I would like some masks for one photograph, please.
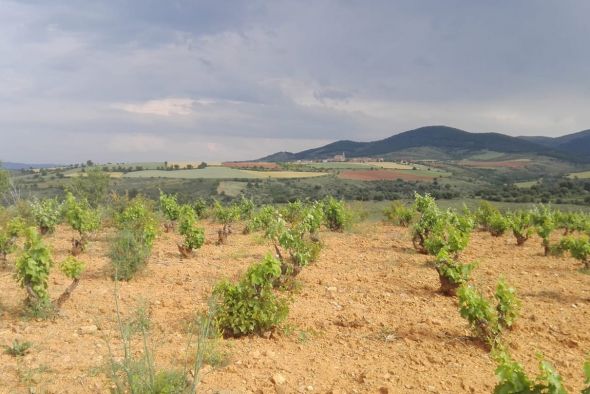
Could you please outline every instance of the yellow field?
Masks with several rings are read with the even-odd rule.
[[[64,176],[69,178],[73,177],[86,176],[87,174],[83,172],[79,171],[75,172],[73,172],[65,173]],[[122,178],[124,174],[121,172],[107,172],[108,175],[112,178]]]
[[[368,162],[364,164],[376,167],[380,167],[386,169],[411,170],[414,167],[411,165],[403,164],[392,162]]]
[[[569,178],[590,179],[590,171],[586,171],[582,172],[570,173],[567,177]]]
[[[261,171],[245,170],[241,170],[242,172],[260,177],[260,176],[272,178],[306,178],[324,176],[329,174],[320,172],[310,172],[288,171]]]

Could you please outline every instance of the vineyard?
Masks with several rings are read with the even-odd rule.
[[[585,213],[561,212],[545,204],[526,210],[505,212],[482,200],[477,209],[443,210],[431,196],[416,194],[412,205],[392,201],[380,222],[368,222],[362,213],[333,198],[260,207],[244,197],[227,204],[199,200],[183,204],[173,195],[161,192],[158,201],[112,194],[105,203],[81,194],[67,193],[65,199],[21,201],[0,211],[0,347],[1,392],[98,393],[289,392],[490,393],[590,393],[590,334],[587,329],[590,310],[590,217]]]

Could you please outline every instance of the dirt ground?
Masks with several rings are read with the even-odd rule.
[[[337,176],[342,179],[370,181],[377,180],[395,180],[400,179],[408,181],[427,181],[432,180],[435,176],[416,175],[406,171],[382,170],[352,170],[350,171],[343,171]]]
[[[456,299],[438,295],[438,275],[428,263],[429,258],[412,251],[408,229],[377,223],[360,223],[349,233],[321,233],[325,246],[317,262],[302,270],[285,325],[270,338],[254,337],[218,341],[219,351],[227,353],[226,365],[215,368],[206,367],[199,393],[292,393],[296,392],[351,393],[490,393],[495,383],[494,365],[488,353],[470,337],[466,322],[458,315]],[[0,352],[0,393],[108,393],[110,385],[108,377],[109,343],[116,357],[121,352],[115,323],[114,284],[109,275],[107,234],[100,234],[80,258],[88,263],[80,285],[55,321],[27,319],[22,316],[23,290],[14,282],[10,268],[0,269],[0,345],[8,345],[15,339],[33,343],[30,353],[19,359]],[[524,305],[515,329],[505,336],[514,356],[530,373],[537,372],[536,352],[542,352],[558,369],[573,394],[583,387],[582,363],[590,348],[590,276],[578,271],[579,263],[568,257],[543,257],[539,239],[530,239],[524,247],[516,247],[511,236],[494,238],[485,233],[475,233],[462,259],[480,261],[472,280],[490,296],[501,274],[516,288]],[[156,243],[148,268],[129,283],[120,284],[121,311],[125,319],[140,303],[148,306],[152,323],[151,338],[155,351],[157,368],[183,368],[188,323],[198,311],[204,310],[213,284],[223,278],[234,279],[271,249],[259,234],[232,234],[227,245],[206,244],[193,258],[181,260],[175,245],[179,235],[163,233]],[[58,262],[66,256],[72,231],[63,226],[47,238]],[[55,299],[69,282],[55,267],[50,280],[50,292]],[[214,240],[217,224],[206,223],[207,239]],[[277,374],[284,378],[283,384],[272,383]]]

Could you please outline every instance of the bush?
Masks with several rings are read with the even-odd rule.
[[[110,253],[110,257],[113,268],[113,279],[118,280],[131,280],[135,274],[146,265],[151,251],[151,247],[146,241],[140,232],[135,232],[128,229],[125,229],[118,232],[112,243]]]
[[[499,213],[498,209],[492,204],[485,200],[481,200],[478,207],[475,212],[475,216],[476,222],[484,231],[490,231],[490,224],[493,216]]]
[[[512,327],[520,309],[520,302],[516,296],[516,291],[512,288],[502,278],[497,285],[495,297],[497,304],[494,309],[488,300],[478,291],[473,287],[469,285],[463,285],[459,288],[458,293],[460,313],[468,322],[476,336],[493,349],[500,345],[500,337],[503,330]]]
[[[493,237],[498,237],[504,234],[510,227],[510,221],[505,216],[498,212],[491,215],[488,219],[489,221],[487,225],[490,233]]]
[[[454,258],[457,258],[458,254],[467,247],[472,229],[474,224],[470,216],[465,216],[459,215],[450,210],[443,213],[440,213],[432,228],[430,228],[427,236],[423,242],[423,247],[428,254],[433,255],[438,255],[442,250]]]
[[[207,202],[203,199],[199,197],[192,205],[193,208],[198,218],[201,218],[206,217],[205,216],[208,206]]]
[[[440,228],[443,224],[441,223],[444,219],[443,215],[439,209],[433,197],[428,194],[422,195],[415,193],[415,199],[413,207],[419,216],[412,228],[412,241],[415,249],[420,253],[427,254],[428,252],[425,246],[425,243],[431,232],[435,228]]]
[[[461,316],[467,320],[474,334],[490,347],[493,348],[498,344],[500,333],[497,314],[483,295],[470,285],[462,285],[457,292],[458,296]]]
[[[53,261],[49,248],[43,242],[39,234],[34,227],[30,227],[24,231],[25,241],[22,253],[16,261],[16,268],[15,277],[20,286],[24,288],[27,292],[27,304],[31,307],[42,307],[50,303],[48,289],[48,280],[49,274]]]
[[[153,243],[158,233],[157,228],[157,221],[151,206],[150,202],[140,197],[136,197],[127,204],[123,211],[116,215],[115,221],[118,229],[121,230],[127,230],[134,233],[138,240],[139,240],[147,246],[150,251],[153,245]]]
[[[495,297],[497,304],[496,310],[498,318],[498,324],[501,329],[509,328],[510,330],[513,326],[514,322],[518,316],[521,308],[521,303],[516,294],[516,290],[508,285],[503,278],[499,280],[496,288]]]
[[[538,205],[540,206],[535,206],[532,212],[532,219],[536,229],[537,233],[542,239],[542,244],[544,248],[544,252],[545,256],[551,255],[551,250],[550,237],[552,233],[556,227],[555,218],[555,212],[546,206],[542,205]]]
[[[181,254],[185,257],[189,257],[195,250],[201,248],[205,241],[205,234],[204,229],[195,227],[194,226],[185,230],[184,235],[184,239],[183,243],[178,245],[179,250]]]
[[[457,288],[469,281],[472,271],[477,265],[476,263],[464,264],[454,260],[449,256],[447,252],[441,251],[437,256],[435,267],[439,276],[441,286],[439,291],[443,294],[448,296],[452,296],[456,295]]]
[[[59,297],[55,302],[55,306],[59,309],[71,296],[72,292],[76,289],[79,284],[81,275],[85,268],[85,264],[74,257],[70,256],[60,263],[60,269],[64,275],[73,281]]]
[[[590,269],[590,238],[587,236],[583,236],[576,238],[570,236],[565,238],[560,241],[559,247],[561,250],[565,250],[569,251],[571,255],[582,263],[585,269]]]
[[[326,226],[332,231],[343,231],[348,228],[351,224],[351,214],[346,207],[344,201],[335,199],[331,196],[329,196],[324,199],[323,203],[324,219]]]
[[[175,195],[169,195],[165,193],[160,190],[160,195],[159,200],[160,204],[160,208],[165,217],[169,222],[165,224],[166,230],[168,231],[174,228],[174,222],[179,219],[180,211],[180,207],[178,203]]]
[[[528,212],[519,211],[511,214],[508,217],[509,224],[515,238],[518,246],[522,246],[534,232],[533,225],[532,215]]]
[[[98,211],[91,208],[90,204],[85,200],[77,200],[72,194],[68,192],[64,204],[64,213],[66,220],[74,230],[78,232],[80,236],[80,240],[74,240],[74,243],[72,251],[73,254],[77,254],[81,251],[85,250],[88,234],[93,231],[97,230],[100,226],[100,215]]]
[[[494,394],[524,393],[537,394],[567,394],[561,377],[550,363],[539,357],[539,365],[540,373],[533,381],[527,376],[522,366],[511,358],[507,352],[500,350],[493,356],[497,364],[496,375],[499,381],[494,390]],[[586,371],[587,379],[590,379],[590,372]],[[581,394],[587,394],[589,389],[585,389]]]
[[[14,218],[7,223],[4,227],[0,228],[0,259],[6,263],[7,255],[13,252],[16,248],[16,240],[19,235],[23,230],[24,226],[22,219],[18,218]]]
[[[392,201],[390,205],[384,212],[387,219],[394,224],[405,227],[409,226],[414,218],[415,212],[413,208],[407,206],[400,201]]]
[[[269,255],[259,263],[249,268],[246,273],[239,282],[235,284],[225,281],[216,285],[213,292],[214,297],[219,301],[215,315],[215,320],[225,336],[240,336],[255,333],[261,334],[273,328],[287,317],[288,307],[285,300],[277,298],[273,291],[273,284],[281,275],[281,263],[275,258]]]
[[[60,223],[62,214],[62,205],[55,199],[45,199],[43,200],[38,200],[31,202],[31,212],[36,225],[37,225],[41,234],[53,233],[58,223]]]

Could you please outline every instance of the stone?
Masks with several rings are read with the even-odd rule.
[[[86,326],[83,326],[78,329],[79,333],[83,335],[88,335],[96,333],[98,331],[98,327],[95,325],[90,325]]]
[[[283,385],[285,382],[286,384],[286,378],[282,375],[283,374],[277,373],[272,376],[271,381],[276,385]]]

